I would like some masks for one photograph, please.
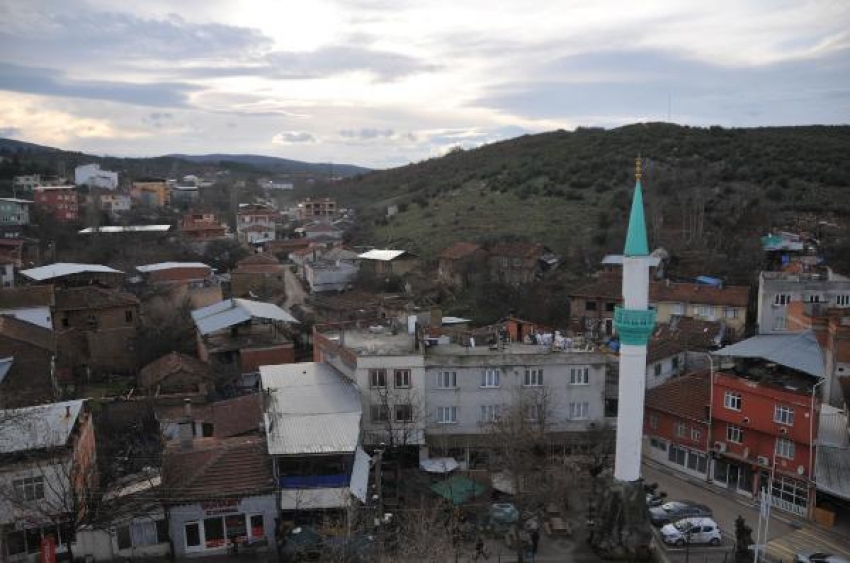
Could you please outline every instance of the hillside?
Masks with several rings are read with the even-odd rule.
[[[455,240],[485,241],[508,236],[541,240],[558,253],[591,265],[603,252],[618,251],[624,233],[636,155],[644,156],[644,183],[651,242],[685,256],[690,253],[714,261],[726,271],[750,251],[756,237],[771,228],[791,225],[816,226],[821,219],[845,225],[850,221],[850,161],[846,157],[850,144],[850,126],[781,127],[750,129],[696,128],[657,123],[632,125],[612,130],[584,129],[529,135],[467,151],[456,150],[445,156],[391,170],[374,172],[341,183],[337,195],[343,203],[358,206],[364,224],[357,241],[409,249],[430,259]],[[385,209],[391,204],[398,204],[400,212],[388,220]]]
[[[216,154],[196,155],[172,154],[167,157],[193,162],[219,164],[223,162],[227,163],[232,162],[249,165],[253,167],[275,173],[290,174],[307,174],[328,176],[332,174],[336,176],[347,177],[368,172],[370,169],[353,165],[329,163],[310,163],[282,158],[247,154]]]

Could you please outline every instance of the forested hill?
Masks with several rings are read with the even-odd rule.
[[[769,228],[825,220],[842,224],[850,221],[850,126],[773,127],[749,129],[699,128],[653,123],[631,125],[612,130],[584,129],[529,135],[471,150],[456,150],[443,157],[356,177],[340,184],[337,197],[360,208],[364,227],[357,239],[422,253],[425,258],[432,258],[454,240],[485,241],[507,236],[541,240],[563,255],[595,259],[596,254],[619,249],[632,189],[635,156],[644,158],[644,183],[652,244],[682,251],[707,252],[718,259],[733,254],[736,246]],[[386,218],[387,205],[398,205],[399,214]]]

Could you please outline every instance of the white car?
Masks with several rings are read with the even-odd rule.
[[[717,524],[713,519],[705,517],[696,517],[679,520],[674,524],[666,524],[661,529],[662,540],[669,545],[683,546],[688,543],[692,544],[705,543],[716,546],[721,544],[722,540],[722,534]]]
[[[831,554],[827,552],[805,552],[801,553],[797,553],[795,557],[795,563],[850,563],[844,558],[840,556]]]

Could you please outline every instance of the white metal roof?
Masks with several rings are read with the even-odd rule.
[[[847,478],[850,473],[850,448],[839,448],[819,445],[816,450],[815,479],[817,489],[850,501],[850,479]]]
[[[362,259],[384,261],[391,261],[406,253],[404,250],[382,250],[374,249],[358,255],[358,258]]]
[[[141,272],[146,273],[165,270],[183,268],[204,268],[211,269],[210,265],[198,262],[164,262],[159,263],[137,266],[136,269]]]
[[[824,377],[824,361],[821,349],[815,337],[810,330],[802,333],[788,334],[778,334],[758,335],[715,351],[714,355],[736,357],[758,358],[800,371],[818,377]]]
[[[624,258],[623,255],[606,255],[601,262],[602,265],[618,265],[622,266]],[[647,258],[648,264],[652,267],[657,267],[661,261],[660,257],[651,255]]]
[[[85,273],[104,273],[123,274],[124,272],[103,265],[93,264],[69,263],[56,263],[20,271],[20,274],[35,281],[41,281],[69,275]]]
[[[284,455],[353,452],[358,446],[362,408],[358,392],[354,384],[326,363],[307,362],[260,367],[261,383],[269,398],[265,415],[268,450],[271,455]]]
[[[83,400],[74,400],[17,409],[0,410],[0,453],[8,453],[64,446],[67,442],[78,418],[84,402]]]
[[[171,225],[141,225],[119,226],[113,226],[91,227],[78,231],[78,234],[109,233],[127,233],[140,232],[166,232],[171,229]]]
[[[299,322],[293,316],[274,304],[236,298],[227,300],[193,311],[192,316],[198,330],[204,335],[256,318],[294,323]]]
[[[29,204],[35,203],[33,201],[16,198],[0,198],[0,201],[8,202],[12,203]]]

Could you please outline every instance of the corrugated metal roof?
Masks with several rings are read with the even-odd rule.
[[[35,281],[40,281],[69,275],[85,273],[106,273],[123,274],[124,272],[103,265],[93,264],[69,263],[56,263],[48,265],[20,271],[20,274]]]
[[[374,249],[358,255],[358,258],[362,259],[384,261],[391,261],[406,253],[404,250],[382,250]]]
[[[602,265],[618,265],[622,266],[624,259],[623,255],[606,255],[601,262]],[[650,267],[656,267],[660,264],[661,260],[658,256],[651,255],[647,257],[647,262]]]
[[[210,265],[198,262],[164,262],[139,266],[135,267],[139,271],[144,273],[181,268],[206,268],[211,269]]]
[[[824,377],[824,362],[820,346],[810,330],[803,333],[774,335],[758,335],[724,348],[713,353],[720,356],[759,358],[818,377]]]
[[[840,448],[824,446],[819,446],[817,450],[815,472],[816,488],[820,490],[850,501],[850,448]]]
[[[109,233],[116,233],[151,232],[166,232],[171,229],[171,225],[131,225],[129,226],[113,226],[91,227],[78,231],[78,234]]]
[[[243,299],[229,299],[191,312],[192,316],[198,330],[204,335],[256,318],[293,323],[298,323],[297,319],[276,305]]]
[[[350,486],[352,494],[362,502],[365,503],[368,489],[369,470],[371,458],[359,445],[355,453],[355,459],[352,471]]]
[[[64,446],[67,442],[78,418],[84,402],[83,400],[74,400],[17,409],[11,409],[0,411],[0,453],[8,453]]]
[[[268,394],[266,413],[266,430],[269,454],[282,455],[353,452],[358,444],[362,410],[359,395],[354,384],[325,363],[311,362],[260,367],[262,387]]]

